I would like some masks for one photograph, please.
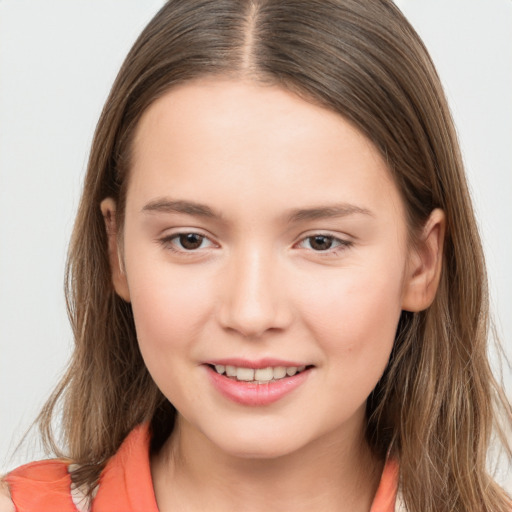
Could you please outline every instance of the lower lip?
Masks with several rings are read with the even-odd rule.
[[[215,388],[225,397],[237,403],[249,406],[263,406],[271,404],[278,401],[299,387],[309,376],[310,370],[307,369],[293,376],[263,384],[239,381],[219,374],[209,366],[206,366],[210,380]]]

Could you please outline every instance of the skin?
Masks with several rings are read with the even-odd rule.
[[[171,89],[145,112],[137,128],[122,237],[117,236],[113,222],[116,203],[108,197],[101,205],[108,226],[113,280],[117,293],[132,304],[141,352],[154,381],[178,410],[177,429],[151,464],[159,510],[326,510],[368,511],[378,485],[383,462],[374,459],[364,440],[366,399],[386,368],[401,310],[423,310],[432,302],[439,278],[445,221],[442,211],[434,210],[416,247],[410,247],[402,199],[381,156],[372,143],[342,117],[278,87],[231,80],[203,79]],[[237,356],[251,361],[267,357],[297,361],[313,366],[303,384],[271,406],[240,405],[224,397],[210,383],[206,361]],[[219,216],[176,212],[167,207],[170,200],[204,204]],[[302,215],[290,221],[293,211],[341,206],[343,215]],[[187,250],[176,235],[190,233],[205,236],[197,248]],[[315,245],[316,235],[328,236]]]
[[[0,481],[0,512],[17,512],[14,505],[10,498],[10,495],[7,483]]]

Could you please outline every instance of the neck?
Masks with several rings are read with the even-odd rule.
[[[368,512],[379,483],[383,464],[373,456],[362,435],[362,429],[349,433],[331,432],[295,452],[268,459],[239,457],[222,451],[181,417],[174,432],[162,449],[152,460],[152,470],[156,496],[160,512],[172,511],[217,510],[272,511],[293,510],[298,512],[315,510],[343,512]]]

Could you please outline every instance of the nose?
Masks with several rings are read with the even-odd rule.
[[[278,331],[286,329],[292,320],[292,308],[287,296],[283,275],[274,258],[262,251],[249,248],[233,257],[229,263],[229,271],[223,277],[221,304],[219,308],[219,322],[224,329],[237,332],[247,338],[258,338],[270,331]]]

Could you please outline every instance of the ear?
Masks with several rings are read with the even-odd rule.
[[[411,249],[404,282],[402,309],[407,311],[416,312],[424,310],[430,306],[434,299],[439,284],[442,267],[444,239],[446,228],[446,220],[444,212],[440,209],[433,210],[422,231],[420,239],[415,247]]]
[[[101,202],[100,207],[104,219],[108,242],[108,250],[110,266],[112,274],[112,281],[115,291],[125,302],[130,302],[130,295],[125,271],[120,251],[116,220],[116,204],[113,198],[106,198]]]

